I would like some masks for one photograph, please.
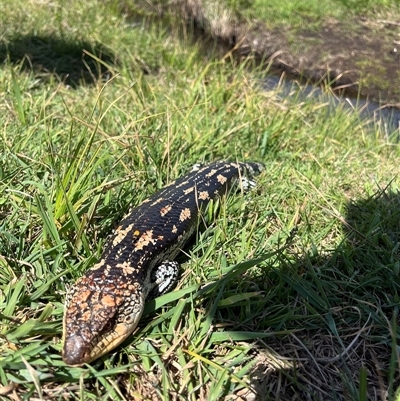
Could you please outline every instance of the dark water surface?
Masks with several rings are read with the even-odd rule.
[[[266,90],[278,90],[278,93],[281,98],[291,98],[295,101],[300,101],[311,98],[322,103],[326,103],[328,108],[333,110],[340,106],[353,111],[358,114],[361,119],[370,124],[372,130],[378,127],[384,132],[386,137],[394,135],[398,132],[397,140],[400,140],[400,109],[393,107],[379,105],[378,103],[365,99],[352,97],[344,95],[340,96],[327,92],[317,86],[299,83],[293,80],[278,77],[271,74],[263,82],[263,88]]]

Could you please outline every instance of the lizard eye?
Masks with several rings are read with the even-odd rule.
[[[107,321],[104,326],[102,330],[102,332],[107,332],[111,331],[115,324],[115,318],[112,318],[108,320]]]
[[[103,329],[103,331],[110,331],[110,330],[112,327],[112,322],[108,321],[105,325]]]

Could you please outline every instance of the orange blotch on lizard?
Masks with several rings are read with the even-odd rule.
[[[220,184],[224,184],[227,180],[228,179],[224,176],[220,174],[217,177],[217,179]]]
[[[106,296],[102,297],[101,302],[104,306],[110,307],[114,307],[115,305],[115,298],[109,295],[104,295]]]
[[[191,213],[189,208],[186,208],[182,210],[180,214],[180,218],[179,218],[181,222],[185,221],[185,220],[190,218],[191,217]]]

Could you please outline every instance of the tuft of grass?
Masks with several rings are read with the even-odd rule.
[[[398,348],[399,254],[398,144],[345,111],[310,98],[282,98],[278,90],[262,91],[259,71],[249,72],[245,65],[233,66],[228,58],[204,57],[199,47],[180,40],[183,26],[172,29],[123,18],[114,2],[74,0],[68,8],[50,2],[9,2],[4,6],[6,57],[0,69],[0,301],[0,395],[28,399],[158,399],[162,400],[305,399],[393,399],[398,398],[400,357]],[[124,345],[90,365],[75,369],[64,364],[60,357],[63,305],[66,288],[99,258],[108,235],[130,206],[135,206],[160,187],[189,170],[194,163],[221,159],[263,161],[267,167],[253,193],[235,194],[210,206],[194,241],[179,258],[183,270],[176,290],[148,303],[139,329]],[[44,44],[35,37],[60,39],[95,61],[91,64],[77,62],[76,55],[60,69],[48,60],[51,53],[40,53]],[[14,48],[22,39],[34,46],[43,57],[25,64]],[[119,57],[102,60],[88,48],[99,43]],[[81,78],[72,85],[63,75],[68,69]],[[107,63],[107,73],[92,70],[92,66]]]
[[[304,28],[304,23],[306,20],[308,29],[320,27],[323,22],[330,18],[334,18],[338,20],[345,20],[358,15],[373,16],[376,11],[390,10],[391,9],[396,10],[399,4],[393,0],[335,0],[331,1],[327,0],[312,0],[305,2],[295,0],[282,2],[277,2],[270,0],[258,0],[251,2],[232,0],[228,0],[227,4],[248,18],[256,18],[261,20],[268,21],[268,24],[274,27],[288,26],[298,28]]]

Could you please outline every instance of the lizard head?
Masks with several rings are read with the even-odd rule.
[[[78,280],[67,295],[66,306],[63,323],[63,338],[64,342],[62,356],[65,363],[71,366],[78,366],[91,362],[115,348],[129,336],[137,326],[143,311],[144,299],[138,285],[126,283],[110,284],[104,283],[100,286],[90,274]]]

